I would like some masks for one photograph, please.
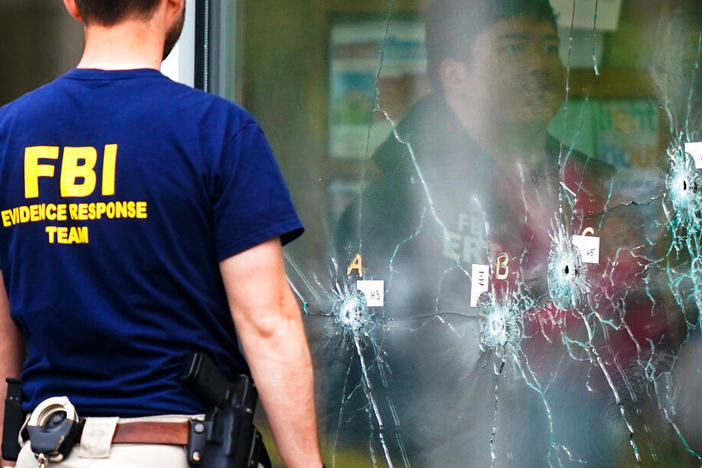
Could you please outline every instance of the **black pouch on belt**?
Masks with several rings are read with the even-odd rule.
[[[2,456],[5,460],[16,461],[21,448],[19,444],[18,437],[20,431],[25,420],[25,414],[22,408],[22,394],[21,383],[19,379],[11,378],[6,378],[7,386],[7,395],[5,401],[5,406],[3,426],[2,449]]]

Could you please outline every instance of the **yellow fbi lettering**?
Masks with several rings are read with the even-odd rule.
[[[148,204],[144,201],[116,201],[114,202],[79,203],[73,204],[37,204],[17,207],[0,212],[3,227],[9,227],[19,224],[47,221],[65,221],[69,219],[78,221],[125,218],[130,219],[148,219]]]
[[[40,205],[21,206],[10,210],[3,210],[0,214],[2,219],[3,227],[9,227],[18,224],[48,220],[53,221],[65,221],[68,219],[67,212],[67,204],[42,204]]]
[[[87,226],[79,227],[67,227],[47,226],[45,229],[48,235],[48,240],[50,244],[58,243],[61,244],[89,244],[89,232]]]
[[[97,183],[97,177],[95,167],[98,160],[97,148],[88,146],[84,147],[64,147],[61,160],[60,183],[61,197],[85,197],[94,193]],[[25,148],[24,167],[25,191],[25,199],[39,198],[39,177],[51,178],[55,177],[55,165],[41,160],[59,160],[60,147],[55,146],[36,146]],[[114,195],[115,187],[116,160],[118,145],[114,144],[109,144],[104,146],[101,194],[105,196]]]

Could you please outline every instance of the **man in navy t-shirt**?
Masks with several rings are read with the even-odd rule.
[[[299,309],[287,285],[280,246],[300,235],[303,229],[275,160],[260,127],[246,111],[229,102],[173,82],[157,71],[182,30],[185,0],[63,0],[71,14],[85,24],[86,46],[78,69],[0,109],[0,379],[0,396],[4,401],[6,376],[22,375],[25,410],[29,412],[49,397],[68,395],[81,417],[88,417],[80,444],[60,466],[71,467],[109,456],[115,466],[187,466],[184,448],[165,445],[111,445],[109,439],[128,418],[174,419],[173,415],[203,414],[208,408],[177,380],[183,360],[191,351],[205,350],[225,375],[252,374],[282,457],[287,466],[321,467],[316,431],[311,363]],[[36,466],[27,445],[18,462],[20,466]],[[108,432],[107,449],[96,435]]]

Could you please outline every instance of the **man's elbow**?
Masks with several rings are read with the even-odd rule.
[[[244,309],[234,310],[234,320],[240,334],[244,334],[262,340],[269,340],[274,341],[286,337],[302,328],[302,317],[297,302],[287,287],[273,300],[268,303]]]

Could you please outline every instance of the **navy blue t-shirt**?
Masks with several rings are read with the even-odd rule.
[[[115,71],[78,69],[0,109],[0,266],[10,301],[11,316],[26,337],[27,355],[22,374],[26,410],[53,395],[68,395],[82,415],[134,416],[171,413],[200,413],[205,406],[177,381],[182,360],[191,350],[206,350],[228,375],[249,371],[238,345],[218,265],[222,260],[280,235],[284,243],[302,234],[302,227],[273,155],[259,126],[246,111],[229,102],[171,81],[154,69]]]

